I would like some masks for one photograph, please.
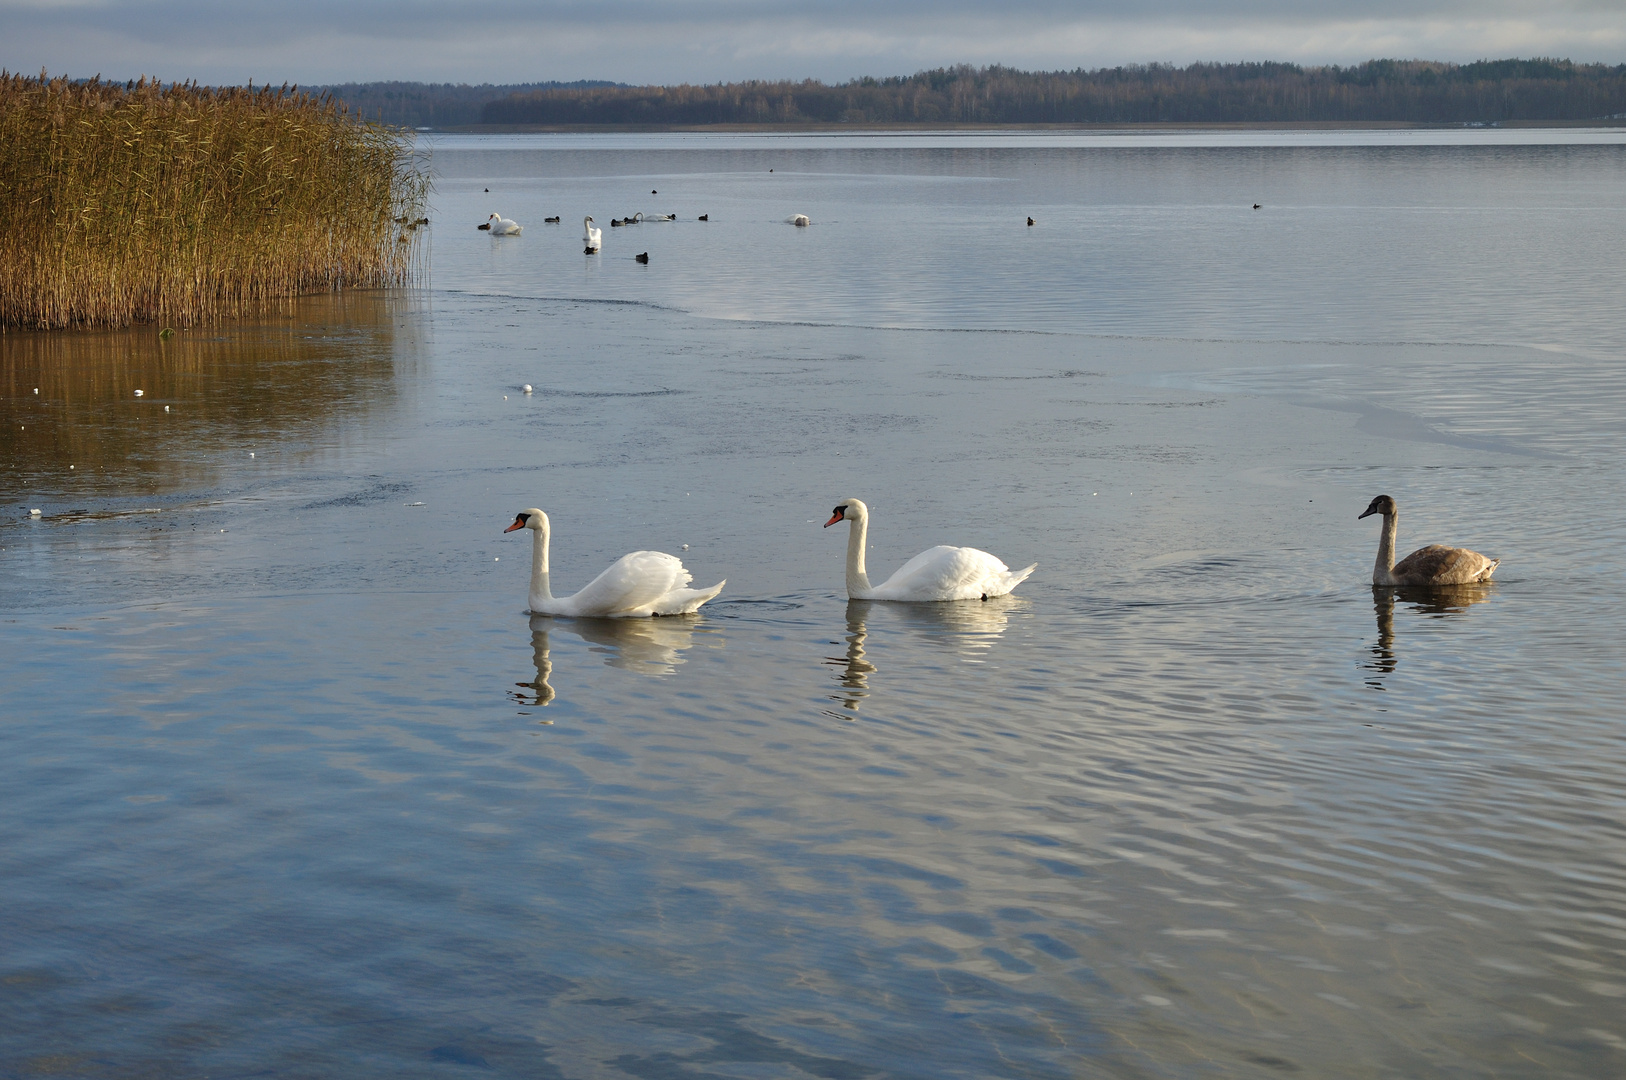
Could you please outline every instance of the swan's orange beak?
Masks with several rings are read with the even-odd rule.
[[[842,511],[838,510],[833,515],[825,524],[824,527],[827,528],[845,519]]]
[[[525,527],[526,523],[526,516],[522,514],[517,516],[515,521],[503,531],[505,534]]]

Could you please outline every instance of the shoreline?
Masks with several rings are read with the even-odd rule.
[[[1479,123],[1432,123],[1397,121],[1321,121],[992,124],[964,123],[868,123],[860,125],[837,123],[599,124],[478,124],[412,128],[418,134],[623,133],[684,133],[881,134],[964,132],[1058,133],[1069,132],[1108,133],[1112,132],[1159,133],[1186,131],[1321,131],[1551,129],[1626,128],[1626,115],[1579,120],[1526,120]]]

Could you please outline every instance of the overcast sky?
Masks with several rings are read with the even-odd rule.
[[[1157,61],[1262,60],[1348,64],[1374,57],[1449,59],[1549,55],[1584,61],[1626,62],[1626,0],[1007,0],[996,2],[900,0],[539,0],[297,0],[245,5],[219,0],[0,0],[0,64],[14,72],[126,78],[141,74],[222,84],[248,81],[310,84],[389,79],[497,83],[594,78],[636,83],[714,82],[747,78],[817,78],[834,82],[865,74],[892,75],[962,62],[1047,70]]]

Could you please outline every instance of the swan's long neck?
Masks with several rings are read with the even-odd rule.
[[[1398,514],[1391,513],[1383,515],[1383,526],[1380,536],[1378,551],[1374,566],[1373,581],[1376,585],[1393,585],[1392,573],[1395,562]]]
[[[846,580],[847,590],[850,598],[863,598],[869,595],[872,588],[866,571],[865,552],[867,541],[867,514],[852,521],[850,527],[846,571]]]
[[[539,606],[535,601],[542,600],[552,600],[549,576],[549,531],[548,525],[545,520],[540,527],[534,530],[532,569],[530,588],[533,609]]]

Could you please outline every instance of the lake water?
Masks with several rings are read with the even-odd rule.
[[[438,178],[423,290],[312,299],[248,324],[201,330],[0,337],[0,1076],[781,1077],[1602,1076],[1626,1072],[1626,649],[1619,629],[1626,562],[1625,132],[1488,132],[1144,135],[446,137],[428,143]],[[569,592],[626,550],[666,549],[725,592],[694,618],[612,623],[527,617],[529,541],[500,531],[530,505],[551,513],[555,587]],[[1010,599],[943,606],[847,602],[844,527],[819,527],[846,496],[869,502],[877,577],[932,543],[971,544],[1038,571]],[[1378,525],[1355,517],[1380,492],[1400,502],[1402,550],[1442,540],[1502,558],[1493,587],[1436,596],[1370,588]],[[519,239],[474,230],[494,210],[525,224]],[[603,253],[582,254],[582,215],[604,227]],[[610,228],[634,211],[681,220]]]

